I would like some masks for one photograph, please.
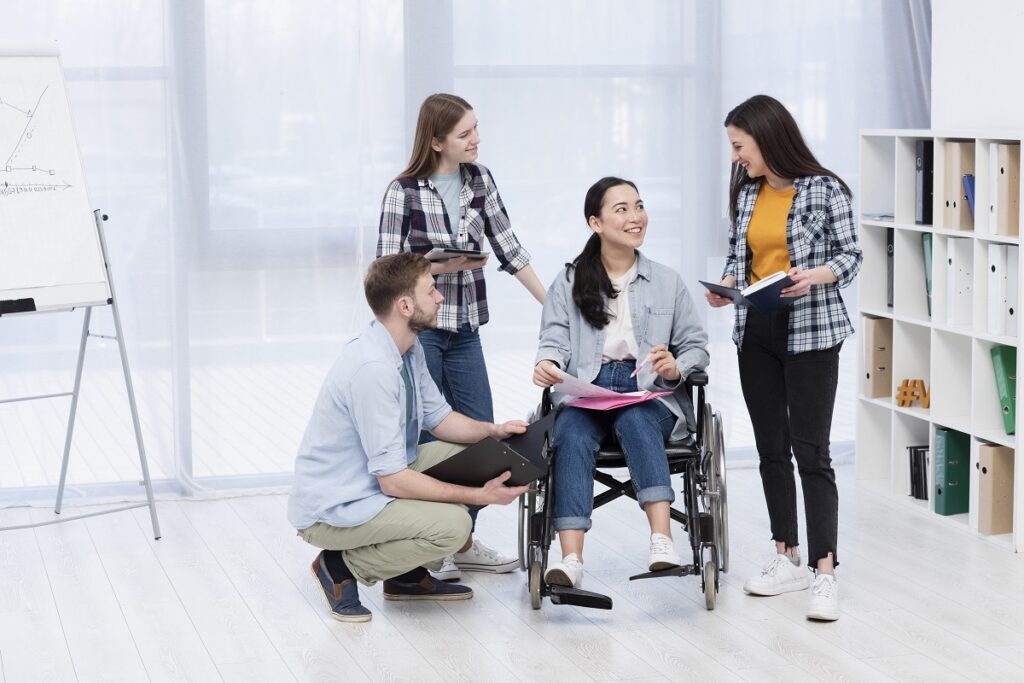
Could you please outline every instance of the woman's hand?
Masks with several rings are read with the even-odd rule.
[[[642,366],[646,364],[650,366],[651,370],[667,381],[676,381],[680,379],[681,375],[675,363],[675,359],[673,355],[663,343],[652,347],[646,358],[640,365]]]
[[[728,304],[733,303],[731,299],[719,295],[706,289],[705,293],[705,297],[710,306],[717,308],[722,307]],[[735,286],[735,276],[729,275],[724,278],[719,284],[731,288]]]
[[[437,262],[431,263],[431,274],[436,275],[480,268],[484,267],[490,255],[486,255],[481,258],[472,258],[465,256],[461,256]]]
[[[823,284],[836,281],[835,277],[830,268],[826,266],[807,270],[803,270],[797,267],[790,268],[788,275],[795,284],[780,290],[780,295],[784,297],[796,298],[808,294],[812,285]],[[821,272],[823,267],[825,272]]]
[[[545,388],[561,382],[561,378],[556,372],[557,366],[553,361],[547,360],[541,360],[535,367],[533,375],[533,383],[538,386]]]

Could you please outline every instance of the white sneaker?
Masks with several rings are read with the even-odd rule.
[[[549,567],[545,573],[544,579],[546,584],[569,587],[578,589],[582,586],[583,576],[583,565],[576,553],[570,553],[560,561]]]
[[[475,538],[472,545],[467,551],[454,554],[454,562],[462,571],[472,571],[496,573],[507,573],[519,568],[519,559],[506,556],[487,546]]]
[[[744,590],[750,594],[766,596],[773,596],[788,592],[798,591],[807,589],[810,584],[809,572],[805,568],[794,565],[790,558],[784,554],[778,554],[762,568],[760,576],[749,579],[744,585]]]
[[[833,574],[818,573],[813,582],[807,614],[808,619],[828,621],[835,621],[840,617],[838,593],[838,584]]]
[[[657,571],[679,566],[680,564],[680,559],[678,554],[675,550],[673,540],[669,537],[660,533],[652,533],[650,541],[649,566],[649,571]]]
[[[458,581],[461,577],[461,573],[460,569],[455,563],[453,554],[442,558],[442,564],[439,570],[429,572],[434,579],[442,581]]]

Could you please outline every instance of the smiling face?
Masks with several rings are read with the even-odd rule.
[[[742,129],[729,124],[726,128],[731,147],[731,160],[733,164],[738,164],[744,168],[750,178],[766,177],[770,172],[764,160],[759,147],[753,137]]]
[[[433,138],[431,145],[433,150],[440,154],[439,173],[451,173],[462,163],[470,163],[477,159],[480,140],[478,129],[478,122],[472,109],[465,112],[453,129],[442,138]]]
[[[648,223],[648,218],[643,202],[636,189],[627,184],[619,184],[608,189],[604,194],[599,215],[589,217],[588,222],[591,228],[600,235],[603,245],[627,247],[634,249],[639,248],[643,243]]]

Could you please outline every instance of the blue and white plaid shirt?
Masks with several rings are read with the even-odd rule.
[[[383,200],[376,253],[377,257],[407,251],[424,254],[437,247],[481,250],[484,237],[488,240],[502,270],[514,274],[529,264],[530,255],[521,245],[511,228],[508,216],[493,178],[488,169],[478,163],[460,164],[463,185],[459,197],[461,216],[457,231],[452,231],[442,197],[429,179],[402,178],[392,182]],[[438,328],[456,332],[463,321],[475,329],[489,320],[483,267],[470,270],[436,275],[436,287],[444,297],[438,313]]]
[[[837,283],[812,286],[808,295],[799,298],[790,309],[788,351],[792,354],[835,347],[854,331],[839,290],[849,285],[857,274],[863,260],[850,201],[837,180],[830,176],[812,176],[794,179],[796,192],[787,221],[787,243],[791,265],[805,270],[827,265],[837,277]],[[749,285],[751,255],[747,242],[747,232],[762,180],[754,180],[742,188],[737,199],[737,219],[730,232],[728,255],[722,277],[733,275],[736,280],[736,287],[742,289]],[[741,348],[747,312],[746,307],[737,307],[732,341]]]

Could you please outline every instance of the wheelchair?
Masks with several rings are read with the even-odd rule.
[[[630,580],[676,576],[699,575],[707,610],[714,610],[719,586],[719,574],[729,571],[728,524],[722,418],[705,400],[706,373],[696,371],[686,380],[686,389],[695,407],[696,435],[692,442],[666,442],[665,449],[671,475],[682,474],[683,510],[671,508],[670,515],[686,532],[692,552],[692,564],[630,576]],[[519,500],[518,518],[520,566],[526,569],[531,607],[539,610],[545,596],[554,604],[567,604],[600,609],[611,609],[613,605],[609,596],[580,589],[545,584],[544,577],[548,562],[548,552],[555,533],[552,527],[553,467],[549,467],[547,475],[536,482]],[[594,510],[624,495],[637,500],[631,481],[621,481],[602,469],[626,468],[625,456],[615,442],[602,446],[597,456],[594,479],[609,489],[594,496]],[[553,408],[549,389],[545,389],[535,420],[548,414]],[[550,465],[553,454],[550,429],[543,446],[543,456]]]

